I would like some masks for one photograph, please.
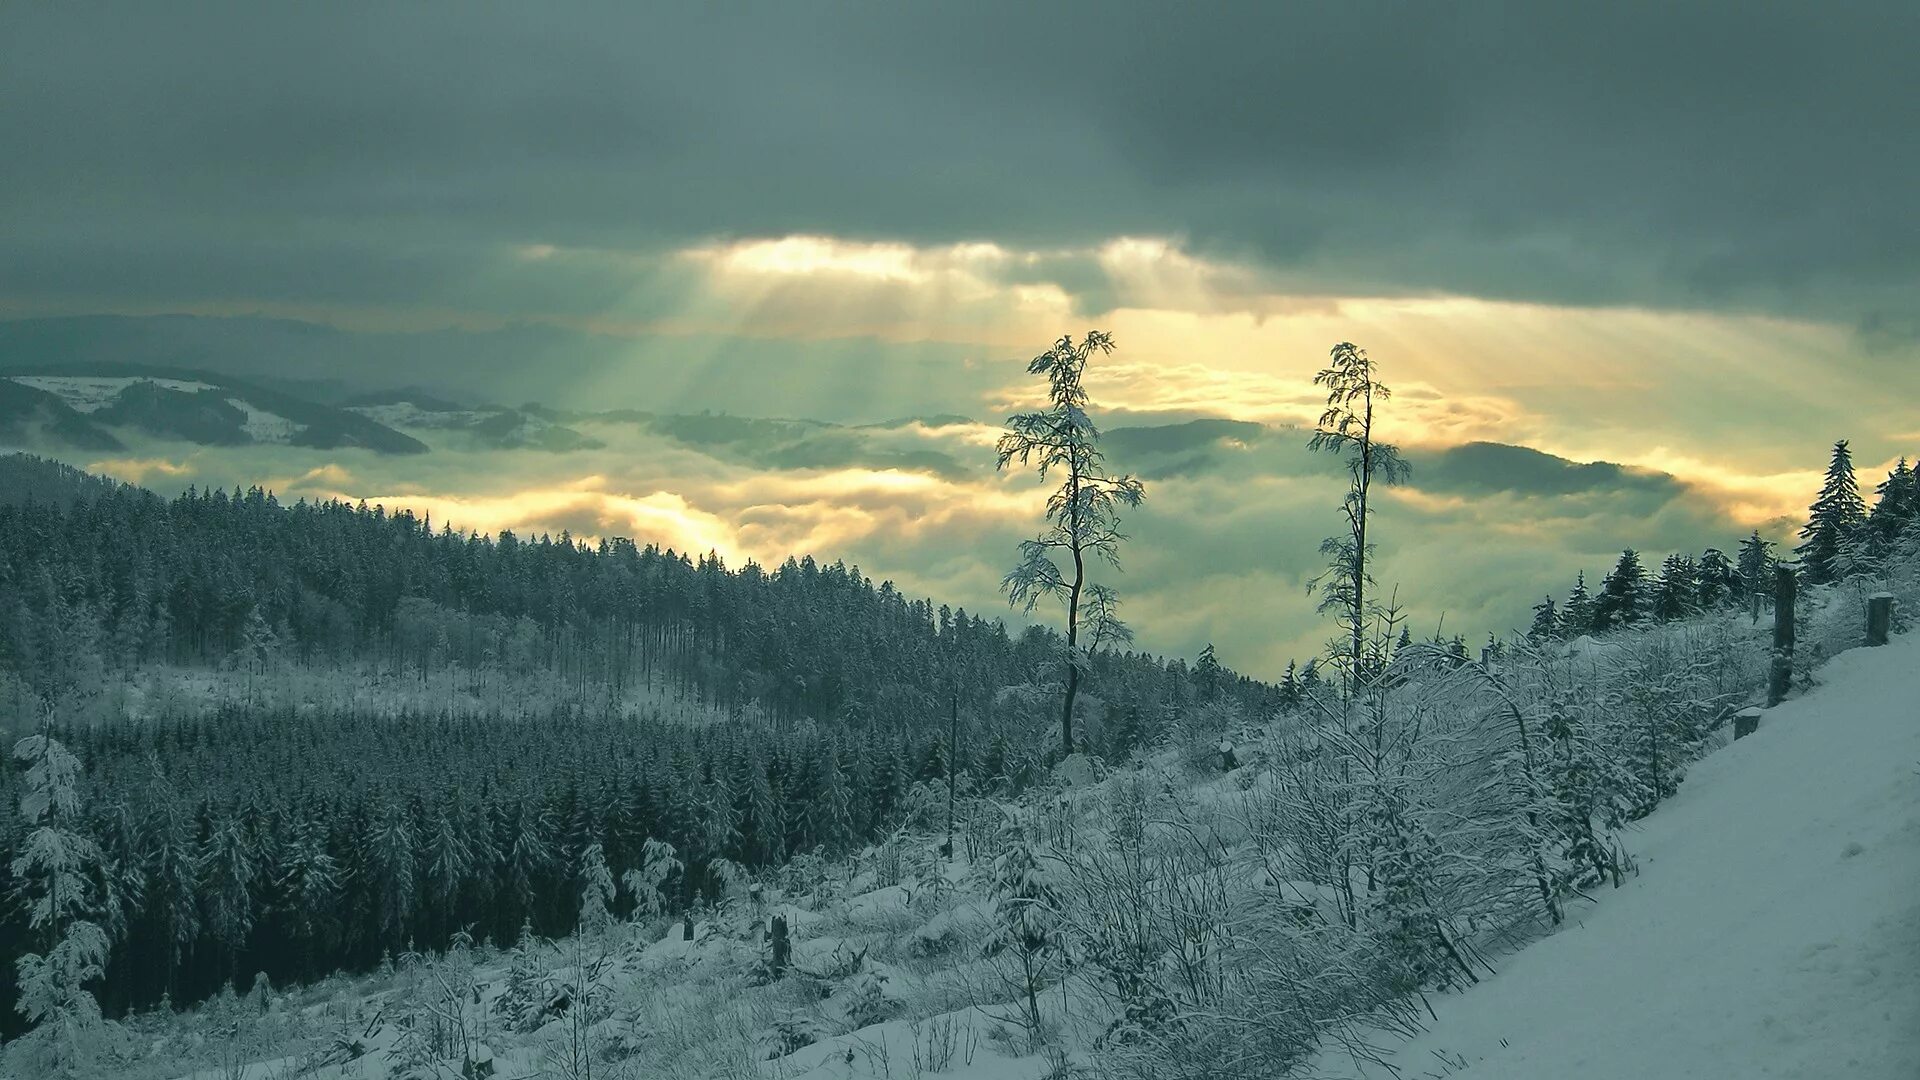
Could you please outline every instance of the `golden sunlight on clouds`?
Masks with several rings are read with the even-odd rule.
[[[1600,460],[1670,470],[1746,520],[1773,519],[1798,494],[1825,441],[1847,435],[1873,457],[1895,449],[1889,429],[1912,428],[1911,416],[1861,414],[1847,404],[1884,392],[1864,366],[1840,362],[1853,347],[1847,327],[1740,314],[1562,307],[1454,296],[1334,296],[1305,294],[1258,267],[1197,255],[1169,237],[1125,236],[1082,248],[1014,249],[987,243],[928,245],[795,235],[734,240],[681,249],[663,264],[629,256],[637,295],[653,274],[694,274],[686,309],[633,322],[628,333],[702,334],[814,342],[943,343],[992,361],[979,369],[957,363],[953,385],[976,395],[951,407],[995,419],[1034,403],[1037,386],[1016,366],[1062,334],[1098,326],[1114,333],[1119,349],[1090,379],[1096,409],[1178,418],[1212,416],[1303,426],[1315,422],[1323,397],[1310,381],[1335,341],[1351,340],[1368,349],[1397,393],[1379,419],[1384,437],[1420,449],[1483,441],[1528,445],[1580,461]],[[522,260],[552,260],[571,253],[533,244],[520,252]],[[594,328],[621,333],[619,312],[609,312]],[[863,384],[877,398],[885,383],[868,375]]]
[[[109,476],[126,483],[143,485],[158,479],[191,476],[194,470],[188,462],[175,462],[160,458],[120,458],[116,459],[104,459],[88,462],[81,466],[86,471]]]
[[[596,478],[589,478],[568,487],[530,489],[502,495],[438,495],[419,493],[374,494],[365,496],[365,501],[395,509],[404,508],[459,530],[495,534],[510,529],[520,533],[572,529],[579,538],[591,540],[613,536],[628,536],[686,552],[716,551],[735,561],[741,557],[734,528],[725,519],[692,505],[682,495],[662,491],[639,497],[596,489]],[[359,499],[346,493],[329,493],[342,499]]]
[[[719,246],[695,248],[682,253],[689,259],[710,262],[719,272],[778,275],[842,275],[886,281],[925,281],[928,271],[916,265],[916,249],[901,243],[857,243],[816,236],[791,236],[772,240],[754,240]]]

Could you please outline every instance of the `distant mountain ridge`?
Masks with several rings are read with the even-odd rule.
[[[213,446],[284,445],[322,449],[356,447],[387,454],[425,453],[425,443],[359,413],[200,370],[95,361],[42,365],[0,365],[0,437],[19,442],[46,441],[81,449],[112,450],[124,448],[116,429]]]

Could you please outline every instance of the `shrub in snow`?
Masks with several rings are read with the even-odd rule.
[[[866,971],[853,978],[847,985],[844,1003],[847,1030],[853,1031],[886,1021],[894,1015],[896,1005],[885,993],[886,976],[880,972]]]
[[[789,1009],[777,1018],[768,1033],[768,1045],[764,1056],[769,1060],[785,1057],[819,1041],[823,1034],[818,1019]]]
[[[1040,865],[1033,847],[1024,835],[1015,834],[1008,849],[994,862],[991,881],[995,903],[995,923],[987,943],[988,955],[1002,961],[999,976],[1023,998],[1024,1022],[1030,1033],[1040,1029],[1042,1021],[1038,1003],[1038,992],[1046,986],[1061,959],[1061,942],[1058,931],[1059,898],[1054,885]]]
[[[519,938],[510,955],[509,967],[503,991],[494,1001],[493,1006],[510,1030],[527,1033],[537,1027],[550,995],[547,986],[550,982],[547,969],[542,961],[540,946],[529,923],[523,925]]]

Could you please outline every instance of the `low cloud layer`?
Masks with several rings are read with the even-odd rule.
[[[169,492],[189,485],[264,483],[285,498],[347,498],[407,507],[460,529],[631,536],[683,550],[774,564],[793,553],[843,559],[914,594],[1012,619],[996,589],[1019,540],[1037,526],[1041,491],[1029,476],[995,473],[988,448],[996,427],[956,421],[863,428],[694,416],[574,423],[604,446],[565,454],[444,447],[410,459],[277,448],[220,449],[146,443],[124,456],[65,455],[70,461]],[[1112,577],[1144,647],[1190,657],[1210,641],[1237,667],[1267,675],[1316,652],[1327,632],[1306,585],[1320,570],[1317,541],[1334,528],[1341,481],[1336,461],[1306,452],[1304,431],[1242,421],[1200,420],[1172,425],[1112,428],[1108,443],[1116,463],[1147,477],[1149,502],[1129,519],[1124,573]],[[1542,592],[1564,590],[1576,568],[1597,574],[1629,543],[1654,553],[1730,545],[1751,525],[1672,476],[1598,464],[1575,464],[1515,446],[1476,444],[1414,453],[1415,481],[1380,500],[1381,582],[1397,587],[1418,629],[1502,633],[1521,625]],[[423,430],[429,442],[455,437]]]

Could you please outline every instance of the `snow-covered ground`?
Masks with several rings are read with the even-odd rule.
[[[1558,931],[1492,961],[1497,971],[1466,992],[1429,995],[1436,1019],[1409,1042],[1382,1035],[1393,1070],[1326,1052],[1299,1076],[1567,1080],[1795,1077],[1913,1080],[1920,1075],[1920,684],[1920,635],[1905,635],[1886,648],[1849,650],[1818,669],[1816,689],[1764,715],[1758,733],[1694,762],[1681,789],[1626,838],[1638,872],[1570,908]],[[335,978],[276,997],[131,1018],[116,1075],[149,1080],[392,1079],[458,1073],[458,1054],[444,1049],[428,1072],[407,1071],[429,1026],[441,1042],[482,1051],[503,1077],[586,1075],[566,1064],[569,1046],[598,1045],[595,1077],[1007,1080],[1088,1075],[1108,1018],[1088,971],[1053,981],[1040,997],[1041,1031],[1027,1032],[1010,953],[983,951],[998,913],[980,821],[961,820],[955,860],[937,858],[929,836],[904,834],[846,860],[804,859],[702,912],[692,943],[662,918],[505,954],[489,949],[410,962],[380,976]],[[1183,773],[1169,750],[1131,771],[1085,776],[1044,800],[1045,829],[1083,835],[1075,850],[1097,862],[1117,785],[1145,785],[1207,817],[1240,807],[1241,774]],[[776,913],[789,921],[795,975],[767,979],[767,928]],[[570,999],[572,1009],[541,1009],[539,1002]]]
[[[228,397],[226,403],[243,412],[246,417],[242,428],[254,442],[284,444],[289,443],[293,436],[304,430],[304,426],[279,415],[257,407],[240,398]]]
[[[1885,648],[1849,650],[1820,670],[1821,688],[1764,714],[1758,732],[1695,765],[1682,789],[1629,839],[1642,871],[1619,890],[1601,889],[1594,904],[1573,908],[1562,931],[1497,962],[1500,973],[1464,994],[1432,998],[1439,1022],[1393,1057],[1403,1077],[1445,1076],[1473,1080],[1578,1080],[1787,1077],[1910,1080],[1920,1076],[1920,693],[1920,635],[1907,635]],[[1323,1076],[1386,1076],[1331,1056],[1320,1066]]]
[[[212,385],[194,381],[151,377],[40,376],[12,376],[11,381],[56,395],[77,412],[90,413],[111,405],[119,394],[128,387],[137,383],[151,383],[164,389],[185,393],[194,393],[215,389]]]

